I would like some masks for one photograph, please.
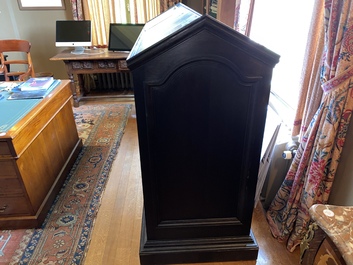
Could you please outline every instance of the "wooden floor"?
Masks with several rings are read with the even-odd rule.
[[[112,170],[104,193],[98,215],[96,219],[90,245],[84,263],[86,265],[139,265],[139,252],[141,221],[143,204],[137,133],[135,112],[132,112],[127,125],[125,131],[117,156],[113,164]],[[299,248],[293,253],[288,252],[283,244],[281,244],[272,237],[266,222],[261,204],[255,209],[253,216],[252,229],[260,249],[258,256],[257,261],[220,262],[214,263],[201,263],[205,265],[232,265],[261,265],[265,264],[276,265],[286,265],[299,264]],[[79,103],[81,104],[102,104],[111,102],[106,99],[97,101],[85,101]],[[126,99],[122,100],[117,99],[121,103],[134,103]]]

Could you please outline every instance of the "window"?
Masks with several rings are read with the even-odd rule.
[[[291,126],[293,122],[295,111],[297,105],[302,67],[307,41],[308,33],[314,4],[314,0],[300,0],[291,2],[280,0],[269,0],[265,1],[255,1],[254,11],[251,29],[250,38],[281,56],[280,61],[274,69],[271,86],[272,98],[274,94],[282,106],[276,104],[276,108],[280,113],[284,114],[282,118],[287,125]]]

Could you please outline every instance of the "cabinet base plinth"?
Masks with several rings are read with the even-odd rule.
[[[140,251],[140,261],[141,265],[158,264],[175,264],[190,263],[213,262],[239,261],[244,260],[256,260],[258,253],[258,246],[252,234],[250,236],[234,237],[218,238],[175,240],[160,240],[156,241],[152,240],[147,240],[142,232]]]

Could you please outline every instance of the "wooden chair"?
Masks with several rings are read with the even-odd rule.
[[[0,74],[4,75],[6,81],[16,80],[21,81],[28,79],[30,77],[35,77],[35,73],[30,53],[31,43],[25,40],[18,40],[12,39],[10,40],[0,40]],[[13,54],[18,58],[18,53],[21,57],[21,59],[14,58],[10,58],[9,53]],[[5,61],[5,54],[6,52],[7,57]]]

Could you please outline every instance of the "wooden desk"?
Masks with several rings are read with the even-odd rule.
[[[68,49],[63,51],[50,59],[50,60],[55,61],[63,61],[65,64],[68,76],[71,81],[71,86],[74,102],[74,106],[78,106],[80,100],[84,94],[82,74],[109,73],[126,72],[130,72],[126,64],[126,58],[128,57],[128,53],[122,52],[116,52],[108,51],[106,48],[102,49],[92,50],[92,53],[88,53],[77,55],[71,53],[72,49]],[[80,95],[77,95],[75,86],[74,81],[74,74],[77,74],[79,83]]]
[[[0,135],[0,229],[11,229],[39,227],[43,221],[73,164],[82,146],[82,142],[78,135],[73,113],[71,99],[70,80],[63,80],[60,84],[47,96],[35,106],[9,130]]]

